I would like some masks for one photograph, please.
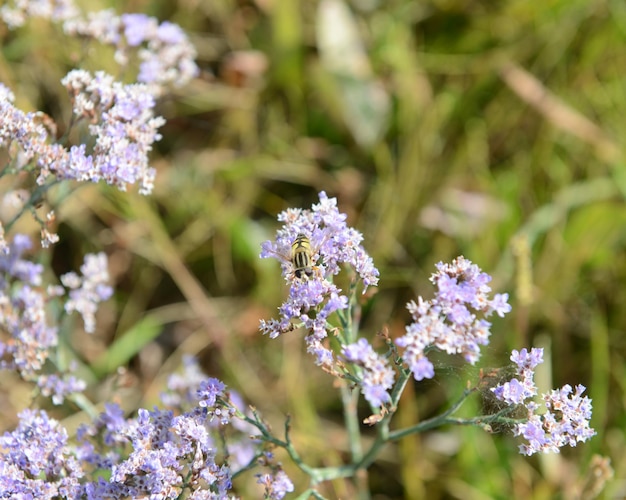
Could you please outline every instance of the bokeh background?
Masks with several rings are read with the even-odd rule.
[[[196,354],[207,373],[225,381],[280,430],[286,414],[291,414],[295,446],[311,465],[341,465],[347,453],[338,395],[330,376],[315,369],[298,332],[273,341],[260,335],[257,322],[274,316],[287,291],[276,261],[258,259],[259,245],[279,227],[275,214],[289,207],[309,208],[321,190],[337,198],[351,225],[360,230],[381,274],[380,287],[365,311],[362,333],[371,339],[384,327],[398,337],[410,319],[404,306],[411,298],[433,294],[428,279],[436,262],[464,255],[493,276],[493,289],[510,293],[513,313],[494,322],[492,341],[480,363],[486,367],[506,366],[511,348],[544,346],[547,361],[538,379],[543,389],[582,382],[593,400],[595,439],[558,455],[526,458],[517,453],[518,442],[503,429],[447,428],[408,438],[387,447],[370,471],[371,496],[378,499],[576,498],[573,491],[598,470],[591,465],[594,453],[610,458],[615,473],[600,498],[626,497],[626,258],[626,161],[626,3],[622,0],[351,0],[306,1],[278,0],[83,1],[85,8],[145,13],[181,24],[197,46],[201,77],[160,102],[159,112],[168,120],[152,159],[158,173],[155,195],[148,198],[102,186],[62,186],[50,200],[57,209],[60,243],[42,258],[56,276],[79,267],[84,253],[105,250],[117,294],[100,309],[96,335],[84,334],[80,321],[65,326],[68,356],[79,360],[93,402],[118,401],[129,411],[155,404],[168,374],[180,366],[182,354]],[[108,49],[93,45],[84,60],[76,60],[83,48],[46,22],[36,20],[14,33],[1,28],[0,78],[15,91],[20,108],[46,111],[64,128],[70,105],[59,81],[73,67],[119,73]],[[440,358],[435,381],[409,386],[395,419],[398,428],[441,412],[475,374],[457,360]],[[13,428],[17,411],[29,403],[30,389],[3,373],[0,412],[0,428]],[[334,481],[319,488],[329,498],[353,498],[350,481]],[[307,487],[307,478],[278,452],[298,492]],[[252,481],[236,483],[244,499],[259,496]],[[57,414],[70,427],[82,418],[68,408]],[[467,416],[484,410],[485,402],[476,397],[464,410]],[[19,230],[32,230],[25,219]]]

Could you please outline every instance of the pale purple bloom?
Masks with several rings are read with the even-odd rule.
[[[45,308],[48,297],[41,289],[43,267],[25,259],[24,254],[32,245],[28,236],[17,234],[7,246],[5,253],[0,254],[0,329],[7,333],[8,339],[6,343],[0,340],[0,368],[5,369],[17,370],[22,376],[31,377],[42,368],[49,355],[49,349],[57,344],[57,330],[48,324]]]
[[[411,351],[413,347],[409,346],[405,352],[404,357],[405,361],[409,360],[412,362],[408,365],[416,381],[420,381],[424,379],[429,379],[435,377],[434,367],[428,358],[421,352],[416,355],[412,355]]]
[[[202,381],[206,380],[207,376],[203,373],[195,357],[187,354],[183,356],[182,361],[183,373],[172,373],[168,378],[167,385],[167,391],[161,394],[161,401],[167,406],[183,409],[191,405],[197,404],[198,400],[196,395]]]
[[[257,483],[261,484],[265,486],[265,499],[280,500],[288,493],[294,491],[294,486],[292,482],[284,471],[281,469],[275,472],[261,475],[258,476]]]
[[[158,26],[157,19],[141,13],[121,14],[121,20],[127,42],[131,46],[138,46],[143,42],[155,36]]]
[[[125,191],[127,184],[140,183],[140,194],[149,194],[153,188],[155,172],[148,164],[148,155],[152,148],[152,144],[160,139],[157,129],[165,123],[164,119],[153,115],[155,100],[146,86],[139,84],[125,85],[115,81],[113,77],[102,72],[96,72],[94,76],[84,70],[72,70],[62,81],[72,98],[74,113],[90,122],[88,130],[95,139],[95,144],[92,151],[88,154],[84,146],[73,147],[70,152],[70,161],[57,162],[47,170],[43,170],[38,182],[43,182],[49,170],[59,177],[92,182],[103,180]]]
[[[494,393],[497,398],[509,404],[522,404],[524,400],[534,395],[532,389],[527,387],[515,378],[510,381],[493,388]]]
[[[317,365],[331,365],[333,358],[332,352],[322,343],[328,334],[327,320],[333,312],[348,309],[348,299],[331,280],[332,276],[338,274],[343,266],[352,268],[363,283],[365,289],[378,283],[378,271],[361,245],[363,237],[359,232],[347,226],[346,215],[339,212],[336,198],[328,198],[325,192],[320,192],[318,204],[314,204],[311,209],[288,209],[278,215],[278,220],[285,224],[277,232],[276,240],[263,242],[260,257],[265,258],[277,258],[281,264],[283,277],[290,287],[289,296],[279,309],[279,319],[261,320],[260,329],[272,339],[301,325],[309,332],[306,338],[307,350],[315,356]],[[310,239],[311,249],[312,271],[311,276],[297,277],[291,258],[292,244],[300,233]]]
[[[232,487],[229,468],[215,463],[216,449],[208,421],[194,411],[175,416],[171,411],[139,409],[136,418],[124,419],[119,407],[110,404],[104,413],[90,426],[79,429],[78,438],[81,443],[79,457],[86,462],[111,472],[110,479],[107,483],[100,480],[85,485],[84,490],[87,498],[101,498],[106,497],[123,498],[127,497],[178,498],[185,483],[192,484],[191,490],[202,491],[198,479],[209,481],[210,498],[224,498],[228,490]],[[111,450],[129,449],[128,454],[104,453],[107,448]],[[201,494],[193,498],[204,498]],[[103,449],[101,442],[107,444]]]
[[[23,254],[32,249],[32,242],[28,236],[21,234],[16,234],[8,245],[4,255],[0,255],[0,286],[5,287],[7,284],[3,275],[9,275],[17,281],[34,286],[38,286],[43,282],[41,277],[44,269],[42,265],[31,262],[22,258]]]
[[[200,407],[215,407],[218,397],[224,397],[225,384],[222,382],[215,378],[208,378],[200,383],[197,393],[198,403]]]
[[[78,379],[72,375],[65,375],[63,376],[55,374],[45,375],[39,375],[37,379],[37,384],[43,396],[50,397],[55,405],[61,405],[67,396],[84,391],[86,387],[85,381]]]
[[[434,377],[434,368],[424,353],[427,347],[434,346],[450,354],[462,354],[467,362],[473,364],[480,358],[480,346],[488,344],[491,324],[478,315],[487,317],[496,311],[500,316],[511,309],[506,302],[508,296],[504,293],[491,300],[487,297],[491,290],[488,283],[492,278],[462,256],[456,259],[451,264],[437,263],[438,272],[432,275],[430,281],[437,286],[436,296],[430,302],[418,297],[418,303],[412,301],[406,306],[413,318],[413,322],[406,327],[406,334],[395,341],[398,346],[404,348],[402,358],[412,372],[416,380]]]
[[[388,390],[393,386],[394,378],[394,372],[387,360],[375,352],[372,347],[366,339],[362,338],[355,343],[343,346],[342,353],[347,362],[359,367],[354,376],[358,379],[361,390],[366,400],[375,408],[379,408],[384,404],[391,400]]]
[[[61,276],[61,282],[65,287],[70,289],[69,298],[65,304],[66,313],[78,312],[83,317],[86,332],[91,333],[95,332],[95,316],[99,303],[109,299],[113,291],[108,284],[109,278],[106,255],[102,252],[98,254],[87,254],[81,267],[82,277],[74,272],[67,273]]]
[[[25,113],[13,105],[14,96],[4,85],[0,84],[2,96],[0,100],[0,147],[8,149],[13,145],[17,146],[20,155],[15,155],[18,160],[14,160],[19,167],[30,164],[33,159],[39,168],[49,169],[60,163],[68,162],[68,152],[61,146],[51,144],[55,138],[50,136],[48,129],[42,123],[42,116],[36,112]]]
[[[57,420],[49,418],[46,412],[27,409],[18,414],[19,424],[14,431],[5,433],[0,439],[0,488],[3,498],[34,498],[41,499],[66,498],[78,498],[79,488],[79,481],[84,474],[78,462],[70,452],[67,433]]]
[[[7,1],[0,9],[0,18],[12,29],[23,26],[28,18],[38,17],[49,19],[55,22],[63,21],[77,16],[79,11],[72,0],[16,0],[12,1]]]
[[[565,445],[574,446],[591,438],[596,432],[588,425],[591,418],[591,400],[582,394],[586,387],[578,385],[574,394],[571,386],[567,385],[542,396],[546,411],[541,414],[535,414],[539,407],[532,399],[538,392],[534,382],[534,370],[543,360],[543,350],[534,348],[529,352],[525,349],[512,352],[511,359],[515,364],[518,378],[514,378],[491,389],[497,398],[511,405],[523,405],[527,411],[527,420],[514,426],[514,434],[525,438],[527,443],[520,445],[520,452],[526,455],[537,453],[557,452]]]
[[[21,168],[25,170],[38,168],[37,182],[41,185],[52,175],[58,178],[92,182],[103,180],[125,191],[127,184],[139,184],[141,194],[149,194],[153,188],[155,172],[148,164],[148,156],[154,142],[160,139],[157,129],[164,124],[163,118],[154,116],[155,99],[143,84],[123,85],[101,71],[93,75],[81,70],[73,70],[61,81],[67,88],[73,101],[74,112],[78,118],[84,118],[89,125],[88,130],[95,142],[90,152],[83,144],[73,146],[68,150],[54,142],[56,138],[50,136],[48,129],[42,125],[42,117],[36,113],[25,113],[14,107],[8,93],[3,92],[9,98],[0,101],[0,147],[9,148],[12,144],[18,147]]]
[[[524,347],[521,351],[513,350],[510,358],[515,364],[517,373],[521,375],[528,371],[533,371],[537,366],[543,362],[543,348],[532,348],[530,352]]]
[[[159,96],[167,85],[183,86],[198,74],[199,70],[194,61],[196,54],[195,49],[184,32],[178,25],[165,21],[159,25],[158,19],[141,14],[123,14],[119,17],[112,9],[98,12],[89,13],[86,18],[78,17],[67,20],[63,25],[64,30],[68,35],[92,38],[115,48],[115,60],[122,66],[127,65],[133,53],[137,54],[140,62],[137,80],[150,86],[150,93]]]
[[[313,251],[313,261],[318,261],[317,266],[322,276],[329,276],[338,274],[340,270],[340,265],[344,264],[356,270],[362,280],[376,286],[378,279],[378,270],[374,267],[371,259],[360,244],[363,239],[362,234],[346,225],[346,215],[339,212],[336,198],[329,198],[323,190],[319,195],[320,203],[313,205],[311,210],[297,209],[288,209],[278,215],[278,221],[285,223],[282,228],[278,230],[276,240],[264,242],[262,246],[261,258],[278,258],[281,262],[285,279],[290,283],[294,281],[293,268],[290,258],[292,245],[298,234],[303,234],[310,239]]]

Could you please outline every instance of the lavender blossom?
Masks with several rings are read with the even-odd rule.
[[[412,372],[415,380],[434,377],[434,367],[425,354],[427,347],[434,346],[450,354],[462,354],[469,363],[473,364],[480,358],[480,346],[488,344],[490,323],[477,317],[477,313],[488,317],[494,312],[501,316],[510,311],[507,294],[496,294],[492,301],[487,297],[491,289],[487,284],[492,278],[463,257],[459,257],[450,264],[437,263],[438,272],[431,276],[431,282],[437,286],[438,290],[435,298],[427,302],[419,296],[417,302],[412,301],[406,306],[415,321],[406,327],[406,334],[395,341],[398,346],[405,349],[402,358]]]
[[[124,191],[127,184],[140,183],[140,194],[148,194],[152,191],[155,174],[154,169],[148,166],[148,156],[154,142],[160,139],[157,129],[165,123],[164,119],[153,115],[155,99],[142,84],[126,85],[114,81],[113,77],[102,72],[98,72],[93,76],[84,70],[73,70],[61,81],[66,87],[73,101],[73,109],[76,116],[86,118],[92,123],[89,127],[89,133],[96,139],[92,153],[88,154],[84,145],[75,146],[70,149],[68,162],[52,165],[49,169],[59,177],[84,181],[97,182],[102,179]],[[43,169],[37,182],[42,182],[48,174],[48,170]]]
[[[141,14],[124,14],[118,17],[112,9],[88,14],[86,19],[78,17],[67,20],[64,24],[64,30],[68,35],[92,38],[115,48],[115,60],[122,65],[126,65],[133,51],[137,51],[140,62],[138,81],[149,85],[152,95],[159,95],[167,85],[183,86],[199,73],[195,62],[196,52],[185,33],[178,25],[165,21],[159,24],[157,19]]]
[[[48,325],[45,308],[48,297],[39,289],[42,281],[43,266],[24,259],[24,253],[31,248],[32,244],[28,236],[17,234],[7,246],[6,253],[0,255],[0,328],[8,334],[9,339],[5,342],[0,341],[0,368],[5,369],[16,370],[26,377],[32,376],[42,368],[49,355],[49,349],[57,344],[57,329]]]
[[[281,500],[288,493],[294,491],[294,486],[293,484],[285,472],[281,469],[271,474],[258,475],[257,483],[265,486],[264,498],[274,500]]]
[[[220,465],[215,462],[217,450],[214,440],[210,433],[209,420],[201,416],[202,412],[193,411],[177,415],[170,411],[156,409],[149,411],[141,408],[135,418],[124,419],[120,409],[115,405],[107,405],[106,411],[90,426],[82,426],[77,435],[80,442],[79,455],[80,459],[99,468],[112,471],[109,482],[100,480],[84,485],[86,498],[137,498],[147,496],[155,498],[178,498],[185,488],[193,490],[192,498],[225,498],[227,493],[232,487],[230,469],[225,465]],[[122,451],[128,449],[128,453],[119,453],[112,450]],[[101,443],[107,445],[103,450]]]
[[[207,379],[206,375],[202,371],[196,358],[190,355],[184,355],[182,359],[183,373],[172,373],[168,378],[167,385],[167,391],[163,392],[160,397],[161,401],[168,407],[179,409],[184,409],[193,404],[194,405],[198,403],[197,392],[201,383]]]
[[[200,383],[197,393],[198,403],[201,408],[210,408],[216,406],[218,396],[219,397],[224,397],[225,384],[216,378],[208,378]]]
[[[72,375],[67,375],[63,376],[56,374],[51,374],[49,375],[39,375],[37,379],[37,384],[43,396],[48,397],[52,397],[53,404],[57,405],[61,405],[66,397],[72,394],[80,393],[85,390],[86,386],[85,381],[78,379]]]
[[[79,498],[79,480],[83,477],[83,472],[78,462],[71,453],[67,443],[68,439],[66,430],[55,420],[49,418],[46,412],[26,409],[19,414],[19,425],[14,431],[5,433],[0,439],[0,488],[3,498],[33,498],[42,499],[65,498]]]
[[[43,185],[51,174],[61,179],[71,179],[85,182],[96,182],[103,180],[125,191],[128,184],[140,183],[140,194],[149,194],[153,188],[155,170],[148,165],[148,156],[154,142],[160,139],[157,129],[164,124],[163,118],[152,115],[155,101],[144,85],[123,85],[101,71],[93,76],[84,70],[73,70],[61,82],[67,87],[74,104],[74,113],[90,122],[89,131],[96,141],[93,150],[89,153],[84,144],[73,146],[68,150],[56,143],[46,127],[42,125],[40,116],[35,113],[24,113],[13,106],[10,91],[3,89],[7,99],[0,101],[0,146],[7,148],[14,143],[21,153],[20,165],[25,166],[33,164],[39,169],[38,184]]]
[[[0,18],[12,29],[22,26],[30,18],[38,17],[61,23],[66,34],[72,36],[95,40],[115,48],[115,61],[125,67],[135,52],[140,61],[137,81],[150,85],[150,92],[155,96],[161,94],[166,85],[184,86],[199,73],[198,68],[194,61],[196,54],[195,49],[182,29],[176,24],[166,21],[160,24],[157,19],[143,14],[124,14],[118,17],[112,9],[88,13],[85,17],[72,0],[16,0],[0,7]]]
[[[342,265],[351,268],[364,285],[364,293],[368,286],[377,286],[379,274],[372,261],[360,244],[363,238],[359,232],[347,226],[346,215],[339,212],[336,198],[328,198],[324,191],[319,194],[320,203],[313,205],[311,210],[289,209],[279,214],[278,220],[285,224],[278,230],[276,240],[262,243],[261,258],[277,258],[281,263],[283,277],[290,287],[289,296],[279,309],[281,319],[263,320],[260,326],[262,332],[273,338],[292,330],[299,323],[310,333],[306,338],[307,350],[315,355],[317,364],[327,366],[332,363],[333,355],[322,343],[328,334],[327,321],[331,313],[348,308],[348,299],[337,286],[330,281],[331,277],[339,273]],[[311,259],[314,264],[311,277],[298,278],[291,260],[291,247],[298,234],[303,234],[311,241]]]
[[[563,445],[576,446],[578,442],[584,442],[596,434],[589,424],[592,408],[590,398],[581,395],[585,390],[585,386],[577,385],[574,394],[571,386],[567,385],[542,396],[546,411],[540,415],[536,413],[540,406],[531,399],[538,393],[534,381],[534,368],[543,361],[543,350],[534,348],[529,352],[525,349],[512,352],[511,359],[515,364],[518,378],[514,378],[491,389],[497,398],[511,405],[523,405],[528,412],[527,421],[514,425],[513,434],[526,438],[527,442],[519,446],[521,454],[530,455],[539,452],[545,453],[552,452],[558,453]]]
[[[6,2],[0,9],[0,18],[12,29],[23,26],[28,18],[38,17],[49,19],[55,22],[58,22],[73,18],[78,14],[78,10],[72,0],[15,0],[12,2]]]
[[[357,374],[363,395],[373,408],[379,408],[384,404],[391,400],[388,390],[393,386],[394,378],[394,371],[389,365],[386,359],[377,354],[366,339],[362,338],[355,343],[342,347],[342,353],[347,362],[360,367],[360,371]]]
[[[34,160],[40,168],[53,169],[54,165],[61,164],[68,161],[68,153],[62,146],[51,144],[54,138],[50,136],[48,128],[43,125],[41,113],[26,113],[13,106],[14,97],[13,93],[1,83],[0,85],[0,147],[10,149],[10,145],[15,145],[20,153],[14,161],[19,168],[29,164]]]
[[[65,287],[70,288],[69,299],[65,304],[66,313],[77,311],[83,317],[86,332],[91,333],[95,332],[95,314],[100,302],[109,299],[113,291],[107,283],[109,279],[106,254],[102,253],[96,254],[87,254],[83,264],[80,269],[83,275],[82,277],[74,272],[70,272],[61,276],[61,281]]]

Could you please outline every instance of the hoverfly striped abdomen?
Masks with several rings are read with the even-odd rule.
[[[302,278],[304,273],[310,278],[313,274],[312,265],[313,267],[312,256],[312,252],[310,239],[300,232],[292,244],[291,253],[291,258],[294,269],[294,273],[297,278]]]

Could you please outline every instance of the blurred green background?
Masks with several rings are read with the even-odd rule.
[[[595,439],[558,455],[527,458],[517,454],[518,441],[509,435],[470,428],[446,428],[389,445],[369,473],[373,499],[579,498],[575,492],[599,470],[591,465],[594,453],[610,458],[615,473],[600,498],[626,497],[626,287],[626,168],[623,139],[626,135],[626,1],[620,0],[409,1],[158,0],[120,2],[82,2],[90,10],[112,7],[121,12],[141,12],[181,24],[197,46],[201,77],[161,102],[158,111],[168,120],[152,159],[158,173],[155,194],[148,198],[102,186],[68,187],[55,192],[61,241],[46,258],[57,275],[79,267],[85,252],[105,250],[117,294],[99,312],[97,334],[85,335],[78,321],[65,339],[93,384],[88,396],[97,403],[115,399],[129,411],[155,404],[168,374],[179,367],[182,353],[197,354],[208,374],[222,378],[280,430],[286,413],[291,413],[295,446],[311,465],[341,465],[347,454],[338,396],[330,376],[314,368],[298,332],[273,341],[258,334],[258,319],[273,317],[287,291],[276,262],[258,259],[261,241],[274,237],[277,213],[289,207],[309,208],[321,189],[338,198],[339,207],[359,231],[381,274],[380,286],[364,317],[363,334],[372,340],[384,325],[398,337],[410,319],[404,304],[417,295],[432,296],[429,278],[436,262],[464,255],[494,277],[493,290],[510,293],[513,312],[504,319],[494,318],[492,341],[480,365],[505,366],[511,349],[541,345],[547,361],[538,381],[542,389],[582,382],[593,400]],[[14,89],[21,109],[46,111],[63,127],[69,115],[68,100],[58,81],[74,66],[119,74],[108,49],[90,45],[85,59],[79,41],[68,41],[45,21],[35,21],[13,33],[2,28],[0,79]],[[465,386],[470,375],[457,361],[441,359],[436,381],[409,386],[395,419],[399,427],[439,413]],[[11,428],[30,393],[8,375],[2,382],[1,428]],[[355,492],[349,481],[334,481],[319,488],[329,498],[351,498]],[[307,478],[278,452],[298,492],[307,488]],[[258,495],[252,480],[235,483],[245,499]],[[479,398],[466,408],[467,415],[482,411]],[[81,417],[65,411],[67,426]]]

